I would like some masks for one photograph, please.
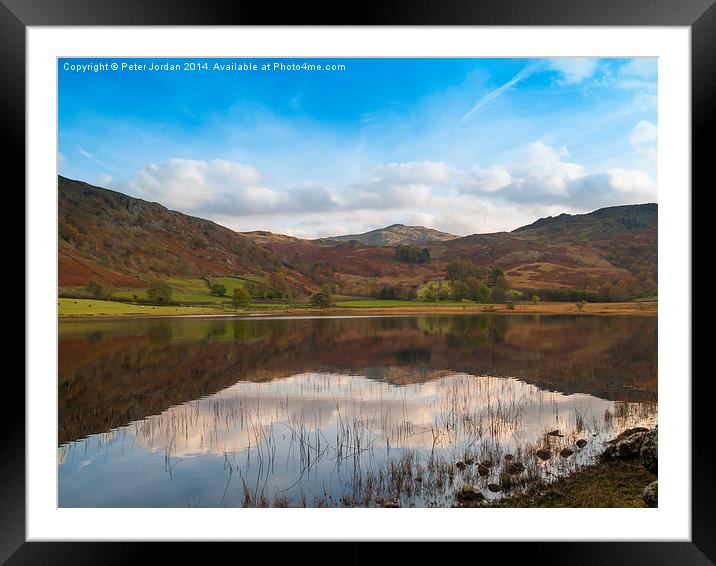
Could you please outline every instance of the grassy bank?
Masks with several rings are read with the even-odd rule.
[[[58,313],[60,317],[81,316],[85,317],[100,316],[174,316],[196,314],[204,314],[217,313],[216,309],[208,307],[180,306],[165,306],[143,305],[113,301],[108,301],[88,299],[79,299],[59,298],[58,303]]]
[[[488,312],[502,314],[536,314],[657,315],[658,304],[654,302],[598,303],[579,304],[575,303],[515,303],[511,308],[506,304],[482,304],[470,302],[441,302],[366,300],[341,301],[326,309],[314,308],[307,305],[271,303],[257,303],[238,310],[228,305],[174,305],[160,306],[89,299],[59,298],[58,303],[58,313],[60,317],[168,316],[209,315],[221,315],[225,316],[253,314],[288,315],[381,315],[385,314],[400,315],[429,314],[471,314]]]
[[[598,463],[580,470],[571,475],[557,480],[549,484],[540,483],[531,485],[525,493],[512,496],[499,501],[495,506],[517,508],[543,508],[554,507],[587,508],[646,507],[642,497],[644,488],[658,477],[650,472],[638,461],[612,461]]]

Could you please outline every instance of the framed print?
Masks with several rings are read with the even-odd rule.
[[[10,563],[136,561],[143,541],[496,542],[528,560],[711,564],[715,558],[712,465],[703,382],[691,378],[691,185],[704,166],[715,89],[712,62],[716,10],[709,1],[653,6],[646,2],[404,6],[361,11],[352,22],[313,20],[311,12],[270,14],[254,6],[178,2],[168,6],[3,2],[4,120],[13,142],[9,162],[27,164],[15,185],[26,187],[26,382],[7,398],[25,401],[25,418],[13,421],[3,445],[3,556]]]

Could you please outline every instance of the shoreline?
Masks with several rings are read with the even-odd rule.
[[[133,306],[143,310],[138,312],[117,313],[103,311],[101,306],[92,313],[89,309],[76,313],[58,313],[58,320],[79,320],[165,318],[240,318],[323,317],[410,316],[423,315],[461,315],[484,314],[517,315],[612,315],[635,316],[658,316],[658,301],[613,303],[586,303],[581,306],[577,303],[514,304],[513,308],[508,308],[508,304],[479,304],[443,306],[438,304],[426,306],[401,305],[391,306],[365,306],[357,307],[345,306],[325,308],[288,306],[284,308],[271,306],[236,310],[205,307],[135,305],[109,301],[94,301],[98,303],[108,303],[112,306],[121,305]],[[197,312],[185,312],[194,308]]]
[[[643,498],[645,486],[658,479],[657,475],[649,471],[638,461],[618,461],[598,462],[581,468],[567,476],[559,478],[550,483],[540,482],[529,487],[525,492],[512,495],[496,501],[492,506],[502,508],[647,508]]]
[[[658,447],[658,428],[635,427],[624,431],[615,438],[607,442],[607,447],[597,458],[595,462],[579,468],[568,475],[550,481],[539,479],[527,485],[524,491],[510,494],[503,498],[489,502],[477,501],[462,501],[459,506],[464,507],[531,508],[637,508],[658,507]]]

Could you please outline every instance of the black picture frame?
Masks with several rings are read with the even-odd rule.
[[[25,35],[27,26],[102,25],[432,25],[491,26],[497,25],[622,26],[685,26],[691,28],[692,130],[692,184],[706,181],[711,158],[708,140],[714,135],[716,101],[716,0],[502,0],[498,1],[458,0],[438,3],[425,0],[401,0],[388,3],[366,2],[350,7],[295,4],[273,5],[268,3],[176,0],[170,2],[159,0],[0,0],[0,68],[3,129],[8,142],[5,152],[6,172],[15,188],[25,186],[25,171],[19,164],[25,162]],[[708,375],[694,381],[691,375],[672,377],[691,381],[692,401],[692,537],[690,542],[589,542],[495,543],[478,551],[460,544],[457,553],[467,552],[474,559],[486,559],[495,552],[510,562],[565,564],[713,564],[716,560],[716,499],[714,495],[714,445],[708,403]],[[7,418],[0,450],[0,563],[25,564],[131,563],[149,561],[149,546],[161,552],[163,561],[192,560],[192,554],[206,558],[206,551],[188,544],[137,543],[25,542],[25,415],[23,406],[12,418]],[[345,547],[320,553],[330,560],[359,562],[386,555],[384,551],[364,547],[375,543],[351,543]],[[4,385],[8,399],[25,398],[24,384],[8,372]],[[304,551],[291,544],[270,551],[270,562],[281,560]],[[400,549],[402,563],[411,559],[411,552],[424,553],[423,545],[413,543]],[[444,559],[458,560],[451,548]]]

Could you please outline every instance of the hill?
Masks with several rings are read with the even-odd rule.
[[[251,275],[267,277],[280,273],[287,284],[294,289],[304,291],[314,286],[305,276],[287,269],[271,250],[260,246],[250,238],[207,220],[172,211],[157,203],[152,203],[117,192],[59,176],[58,182],[59,286],[85,285],[93,279],[112,287],[144,288],[152,279],[171,276],[185,276],[189,277]]]
[[[513,286],[532,289],[559,288],[583,289],[596,291],[607,286],[619,288],[622,295],[637,295],[641,293],[656,293],[657,269],[657,231],[658,209],[655,203],[604,208],[587,214],[576,215],[562,214],[556,217],[547,217],[508,233],[472,235],[445,243],[440,253],[472,260],[479,265],[491,265],[502,268]]]
[[[177,277],[213,278],[226,277],[252,278],[287,289],[282,297],[301,300],[327,284],[338,294],[370,297],[378,287],[399,286],[415,290],[445,278],[447,265],[457,260],[465,260],[481,268],[495,267],[503,271],[511,288],[525,290],[529,298],[533,292],[546,299],[565,299],[575,290],[603,300],[619,300],[657,294],[657,204],[646,204],[605,208],[587,214],[547,217],[513,231],[459,237],[419,226],[394,225],[362,234],[307,240],[265,231],[238,233],[210,221],[171,211],[164,206],[59,176],[59,286],[82,286],[95,279],[114,289],[145,289],[151,279]],[[415,244],[430,251],[430,261],[409,264],[396,258],[395,245]]]
[[[401,224],[394,224],[387,227],[359,234],[345,235],[319,239],[315,241],[322,245],[333,245],[337,242],[347,242],[358,243],[371,246],[415,245],[438,241],[445,241],[458,238],[457,236],[421,226],[408,226]]]
[[[655,294],[657,285],[657,204],[646,204],[606,208],[584,215],[563,215],[545,218],[511,232],[473,235],[421,243],[430,250],[431,262],[421,264],[407,264],[396,261],[394,250],[384,244],[365,245],[350,235],[345,242],[334,238],[310,241],[278,236],[256,238],[256,242],[271,250],[287,264],[322,283],[330,283],[348,294],[365,295],[368,289],[377,285],[394,285],[417,286],[429,281],[443,278],[447,264],[456,260],[467,260],[481,267],[495,267],[503,270],[512,288],[554,291],[552,298],[560,298],[559,292],[566,290],[579,290],[601,295],[603,301]]]

